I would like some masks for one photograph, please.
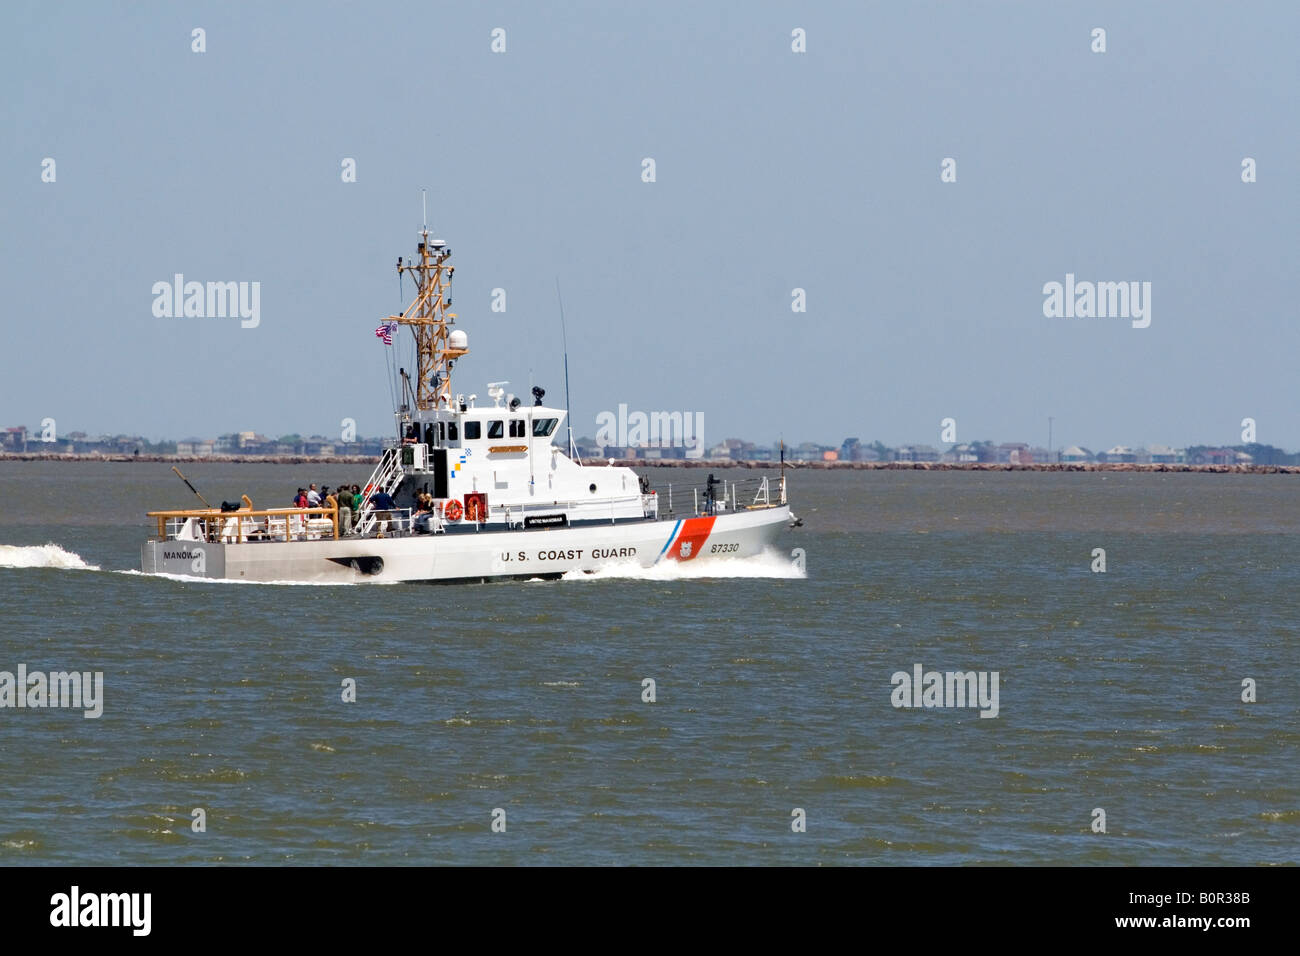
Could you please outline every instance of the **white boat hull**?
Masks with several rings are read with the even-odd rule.
[[[792,519],[788,505],[704,516],[521,530],[474,530],[470,525],[442,534],[357,538],[232,543],[174,540],[145,542],[142,549],[142,571],[210,579],[267,582],[360,583],[427,582],[449,583],[514,578],[554,578],[573,571],[594,571],[623,562],[648,567],[663,561],[703,561],[754,556],[762,552]]]

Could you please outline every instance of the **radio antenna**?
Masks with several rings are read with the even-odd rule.
[[[562,340],[564,355],[565,389],[566,395],[566,418],[568,425],[569,452],[578,463],[582,464],[574,442],[572,425],[567,354],[567,334],[565,323],[561,291],[558,276],[556,280],[557,297],[562,329]]]

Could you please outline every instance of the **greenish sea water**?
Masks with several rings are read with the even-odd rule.
[[[7,864],[268,863],[469,864],[1292,864],[1300,853],[1299,478],[1261,475],[791,471],[790,500],[805,526],[781,534],[778,552],[711,578],[655,575],[470,586],[285,586],[181,582],[137,573],[148,508],[187,507],[193,499],[164,464],[0,462],[0,670],[103,672],[103,716],[86,720],[79,709],[0,709],[0,862]],[[298,484],[364,480],[364,468],[212,464],[185,469],[210,501],[248,493],[258,505],[285,505]],[[893,707],[893,674],[923,670],[998,672],[998,716],[967,707]],[[651,469],[653,486],[698,484],[701,472]],[[1107,571],[1093,573],[1094,549],[1105,549]],[[206,832],[191,829],[193,809],[205,810]],[[356,702],[342,701],[344,680],[355,680]],[[806,574],[790,566],[794,549],[803,549]],[[1244,680],[1255,681],[1255,702],[1242,702]],[[1105,811],[1106,833],[1092,832],[1097,808]],[[645,679],[654,679],[655,702],[642,700]]]

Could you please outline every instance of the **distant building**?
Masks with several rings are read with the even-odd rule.
[[[100,443],[102,450],[109,453],[120,454],[134,454],[148,449],[149,443],[143,436],[116,435],[111,437],[104,437]]]
[[[595,440],[588,436],[578,437],[575,443],[580,458],[587,459],[600,459],[605,457],[605,450],[603,446],[597,444]]]
[[[901,462],[938,462],[940,456],[937,449],[928,445],[904,445],[897,448],[897,460]]]
[[[1184,457],[1182,453],[1169,446],[1160,444],[1152,444],[1145,451],[1145,455],[1138,460],[1144,460],[1150,463],[1163,464],[1181,463]]]
[[[185,440],[177,442],[177,454],[182,456],[207,457],[214,454],[216,442],[214,439],[205,440],[190,438]]]
[[[265,436],[249,432],[241,432],[239,436],[239,446],[241,451],[246,454],[269,454],[274,446],[274,442]]]
[[[10,452],[26,452],[27,430],[25,426],[7,427],[3,434],[3,450]]]
[[[1099,460],[1106,463],[1132,463],[1136,461],[1136,453],[1132,447],[1117,445],[1110,449],[1098,455]]]
[[[1032,464],[1033,458],[1028,445],[1024,443],[1004,443],[997,446],[996,453],[996,462],[1007,464]]]
[[[1200,448],[1192,456],[1189,463],[1200,465],[1208,464],[1219,465],[1225,465],[1233,463],[1234,450],[1223,448]]]
[[[1082,463],[1091,462],[1095,459],[1095,455],[1090,450],[1080,446],[1074,445],[1066,448],[1059,453],[1059,460],[1063,463]]]
[[[787,448],[786,453],[787,460],[802,461],[815,461],[822,460],[822,453],[828,449],[811,442],[804,442],[792,448]]]

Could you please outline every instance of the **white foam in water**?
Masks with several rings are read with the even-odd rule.
[[[53,543],[37,546],[22,546],[0,545],[0,568],[51,568],[55,569],[100,570],[98,566],[88,564],[80,556]]]
[[[562,580],[596,580],[627,579],[651,581],[668,581],[698,579],[747,578],[803,579],[807,577],[806,571],[795,565],[791,557],[769,547],[758,555],[742,558],[712,558],[701,561],[683,561],[666,560],[649,567],[643,567],[635,562],[615,562],[590,573],[579,571],[564,573]]]

